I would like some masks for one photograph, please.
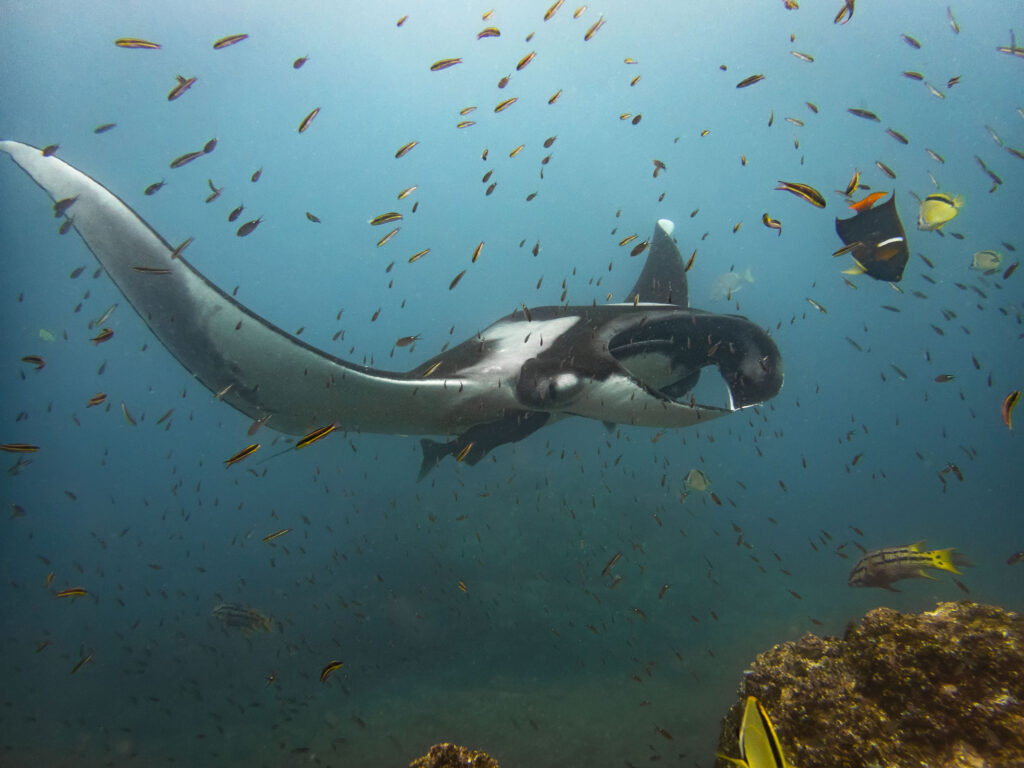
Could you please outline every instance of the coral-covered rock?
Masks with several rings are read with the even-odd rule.
[[[448,743],[441,743],[431,747],[426,755],[415,760],[410,764],[410,768],[499,768],[497,761],[482,751],[468,749],[464,747]]]
[[[800,768],[848,768],[922,766],[940,768],[1024,768],[1024,618],[996,607],[965,602],[940,604],[935,611],[921,614],[902,614],[887,608],[872,609],[858,624],[851,624],[842,639],[806,635],[797,642],[786,642],[758,655],[739,690],[740,698],[723,721],[719,752],[734,757],[737,752],[737,734],[745,697],[753,694],[762,702],[774,724],[788,761]]]

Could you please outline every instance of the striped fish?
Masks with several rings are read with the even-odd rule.
[[[944,570],[956,574],[961,573],[956,566],[972,566],[971,562],[952,548],[928,551],[922,551],[924,540],[908,545],[888,547],[868,552],[854,567],[849,576],[848,585],[854,587],[878,587],[894,592],[899,592],[890,585],[895,581],[911,578],[933,578],[926,569]]]
[[[755,696],[747,696],[739,732],[738,747],[741,754],[741,758],[733,758],[717,752],[717,757],[742,768],[793,768],[786,758],[773,725],[764,707]]]
[[[275,626],[272,618],[253,608],[235,603],[220,603],[211,611],[211,615],[220,621],[227,627],[239,628],[246,632],[262,631],[271,632]]]

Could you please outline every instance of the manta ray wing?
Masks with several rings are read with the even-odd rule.
[[[449,435],[495,417],[493,397],[478,407],[475,403],[497,386],[473,380],[383,372],[344,361],[311,347],[257,315],[218,288],[180,256],[172,259],[173,248],[125,203],[92,178],[54,156],[44,157],[40,150],[14,141],[1,141],[0,146],[55,202],[76,199],[66,208],[76,230],[127,299],[164,346],[205,386],[215,393],[230,387],[222,399],[255,420],[269,416],[268,426],[285,433],[302,434],[330,422],[349,430],[384,433]]]

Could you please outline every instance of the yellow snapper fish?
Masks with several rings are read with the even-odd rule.
[[[748,696],[746,702],[739,732],[738,745],[741,757],[737,759],[729,757],[720,753],[716,753],[717,757],[744,768],[794,768],[785,757],[773,726],[762,704],[753,696]]]
[[[974,253],[970,269],[986,272],[993,272],[999,269],[1001,265],[1003,257],[999,252],[987,249]]]
[[[955,566],[969,567],[973,565],[966,557],[958,553],[952,548],[929,551],[921,551],[924,540],[908,545],[882,548],[869,552],[853,567],[848,580],[848,585],[854,587],[879,587],[892,592],[900,592],[890,585],[895,581],[911,578],[921,578],[934,579],[925,569],[945,570],[958,575],[962,572]]]
[[[926,196],[921,203],[918,218],[918,230],[931,231],[940,230],[943,225],[955,218],[964,203],[962,196],[952,197],[943,193],[934,193]]]

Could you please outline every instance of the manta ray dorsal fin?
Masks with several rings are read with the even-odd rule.
[[[649,246],[647,260],[639,278],[627,297],[628,302],[672,304],[684,308],[688,307],[688,287],[685,267],[680,253],[672,237],[674,223],[667,219],[660,219],[657,223]]]

